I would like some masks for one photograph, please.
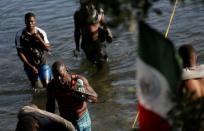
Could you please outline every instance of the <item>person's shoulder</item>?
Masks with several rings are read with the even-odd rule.
[[[46,34],[45,30],[39,27],[36,27],[36,30],[43,34]]]
[[[19,29],[16,33],[16,37],[17,37],[21,36],[23,32],[25,29],[24,27],[23,29]]]
[[[80,14],[80,10],[78,8],[74,13],[74,15]]]
[[[79,10],[76,10],[74,14],[74,19],[79,19],[81,15],[81,14]]]

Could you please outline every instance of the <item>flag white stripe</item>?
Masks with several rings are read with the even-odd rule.
[[[154,68],[149,65],[147,65],[144,61],[139,58],[137,58],[137,78],[137,94],[140,104],[144,106],[145,108],[154,112],[164,118],[168,117],[167,116],[168,111],[172,108],[173,104],[171,100],[169,95],[170,93],[169,85],[167,81],[163,75],[158,71]]]

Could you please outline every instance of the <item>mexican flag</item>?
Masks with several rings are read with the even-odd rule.
[[[171,96],[178,86],[181,80],[182,69],[180,64],[179,57],[175,48],[171,41],[163,37],[164,36],[154,29],[153,29],[143,22],[141,20],[139,23],[139,36],[138,55],[136,67],[137,72],[137,76],[136,78],[138,83],[137,88],[138,105],[139,115],[139,125],[140,131],[166,131],[170,130],[170,126],[169,122],[167,118],[167,114],[173,106],[173,103],[171,99]]]

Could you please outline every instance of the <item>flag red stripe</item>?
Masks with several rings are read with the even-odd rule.
[[[158,115],[151,111],[146,109],[142,104],[138,103],[138,109],[140,113],[139,114],[139,125],[140,131],[170,131],[170,127],[171,128],[167,120],[164,119]]]

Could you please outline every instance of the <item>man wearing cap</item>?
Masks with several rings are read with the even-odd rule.
[[[60,115],[61,116],[72,123],[78,131],[91,131],[91,121],[88,110],[86,101],[89,102],[97,102],[97,95],[96,93],[89,84],[86,78],[80,75],[75,74],[71,74],[68,72],[66,67],[64,63],[60,61],[56,61],[52,66],[53,77],[54,77],[52,81],[48,84],[47,91],[47,99],[46,110],[53,113],[55,112],[55,100],[57,101],[59,109]]]
[[[81,47],[85,53],[88,60],[95,64],[99,64],[107,61],[108,56],[107,56],[105,43],[104,42],[106,41],[110,43],[112,42],[112,34],[109,28],[105,25],[103,9],[102,8],[98,9],[97,10],[93,4],[92,4],[91,0],[80,0],[80,9],[75,12],[74,16],[74,20],[75,28],[74,33],[76,49],[74,52],[77,56],[80,51],[80,45],[81,43]]]

